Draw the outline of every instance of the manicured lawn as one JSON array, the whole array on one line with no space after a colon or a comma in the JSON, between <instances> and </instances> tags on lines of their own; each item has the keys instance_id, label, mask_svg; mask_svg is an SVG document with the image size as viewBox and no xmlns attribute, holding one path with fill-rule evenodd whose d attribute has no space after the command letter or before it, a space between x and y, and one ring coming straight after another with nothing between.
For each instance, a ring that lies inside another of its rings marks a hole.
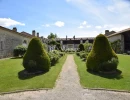
<instances>
[{"instance_id":1,"label":"manicured lawn","mask_svg":"<svg viewBox=\"0 0 130 100\"><path fill-rule=\"evenodd\" d=\"M118 55L119 59L119 62L118 69L122 71L122 72L121 76L117 77L110 77L112 76L108 77L110 76L105 77L92 74L86 71L86 66L85 62L81 61L81 60L78 56L74 55L75 63L77 64L77 68L80 78L80 82L83 87L90 88L102 88L113 89L122 90L126 90L130 91L130 56L128 55Z\"/></svg>"},{"instance_id":2,"label":"manicured lawn","mask_svg":"<svg viewBox=\"0 0 130 100\"><path fill-rule=\"evenodd\" d=\"M24 77L22 75L22 70L24 69L22 65L22 59L12 59L0 60L0 92L14 91L17 90L31 89L44 88L53 88L55 84L55 82L61 70L62 66L64 63L66 59L66 54L64 57L60 58L59 63L58 62L55 66L51 67L50 71L44 74L36 76L32 76L28 77L30 76Z\"/></svg>"}]
</instances>

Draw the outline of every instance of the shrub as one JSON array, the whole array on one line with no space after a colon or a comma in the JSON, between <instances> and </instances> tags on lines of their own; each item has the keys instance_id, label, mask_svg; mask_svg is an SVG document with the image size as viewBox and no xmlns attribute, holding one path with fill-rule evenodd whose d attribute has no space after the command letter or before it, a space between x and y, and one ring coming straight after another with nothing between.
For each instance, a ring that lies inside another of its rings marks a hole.
<instances>
[{"instance_id":1,"label":"shrub","mask_svg":"<svg viewBox=\"0 0 130 100\"><path fill-rule=\"evenodd\" d=\"M86 58L87 57L87 53L83 51L82 50L79 54L80 58Z\"/></svg>"},{"instance_id":2,"label":"shrub","mask_svg":"<svg viewBox=\"0 0 130 100\"><path fill-rule=\"evenodd\" d=\"M121 46L121 40L119 39L113 42L111 42L112 49L117 53L122 53Z\"/></svg>"},{"instance_id":3,"label":"shrub","mask_svg":"<svg viewBox=\"0 0 130 100\"><path fill-rule=\"evenodd\" d=\"M81 44L79 46L79 51L84 51L85 49L84 50L84 46L85 45Z\"/></svg>"},{"instance_id":4,"label":"shrub","mask_svg":"<svg viewBox=\"0 0 130 100\"><path fill-rule=\"evenodd\" d=\"M13 52L13 53L15 57L19 56L23 56L25 53L27 49L26 47L22 45L17 45L19 46L16 46Z\"/></svg>"},{"instance_id":5,"label":"shrub","mask_svg":"<svg viewBox=\"0 0 130 100\"><path fill-rule=\"evenodd\" d=\"M61 48L61 44L59 43L57 43L55 49L57 50L61 50L59 51L63 50Z\"/></svg>"},{"instance_id":6,"label":"shrub","mask_svg":"<svg viewBox=\"0 0 130 100\"><path fill-rule=\"evenodd\" d=\"M64 56L66 54L63 52L58 53L60 54L60 57Z\"/></svg>"},{"instance_id":7,"label":"shrub","mask_svg":"<svg viewBox=\"0 0 130 100\"><path fill-rule=\"evenodd\" d=\"M92 43L85 42L84 44L84 48L86 52L90 52L92 48Z\"/></svg>"},{"instance_id":8,"label":"shrub","mask_svg":"<svg viewBox=\"0 0 130 100\"><path fill-rule=\"evenodd\" d=\"M98 71L103 69L99 67L101 67L100 65L105 62L109 61L113 58L116 58L118 61L118 58L114 51L112 49L108 41L108 39L103 35L101 34L97 36L94 42L92 49L89 54L87 58L87 60L86 65L88 70L99 72ZM111 70L113 70L117 68L117 65L116 67L112 67L115 68ZM111 66L106 66L109 67ZM112 68L107 68L110 69Z\"/></svg>"},{"instance_id":9,"label":"shrub","mask_svg":"<svg viewBox=\"0 0 130 100\"><path fill-rule=\"evenodd\" d=\"M112 71L118 68L117 67L117 66L119 62L118 63L118 59L113 57L112 59L102 63L98 66L100 66L100 70L103 71L107 72Z\"/></svg>"},{"instance_id":10,"label":"shrub","mask_svg":"<svg viewBox=\"0 0 130 100\"><path fill-rule=\"evenodd\" d=\"M54 50L48 53L51 63L51 66L54 66L58 61L61 56L62 55L58 52L60 51Z\"/></svg>"},{"instance_id":11,"label":"shrub","mask_svg":"<svg viewBox=\"0 0 130 100\"><path fill-rule=\"evenodd\" d=\"M24 56L23 59L23 65L25 69L29 72L33 72L42 71L44 72L49 71L50 65L50 61L49 57L44 49L42 44L40 40L38 39L40 38L35 37L34 39L33 37L29 44L27 51Z\"/></svg>"},{"instance_id":12,"label":"shrub","mask_svg":"<svg viewBox=\"0 0 130 100\"><path fill-rule=\"evenodd\" d=\"M79 56L80 54L80 52L76 52L76 55Z\"/></svg>"}]
</instances>

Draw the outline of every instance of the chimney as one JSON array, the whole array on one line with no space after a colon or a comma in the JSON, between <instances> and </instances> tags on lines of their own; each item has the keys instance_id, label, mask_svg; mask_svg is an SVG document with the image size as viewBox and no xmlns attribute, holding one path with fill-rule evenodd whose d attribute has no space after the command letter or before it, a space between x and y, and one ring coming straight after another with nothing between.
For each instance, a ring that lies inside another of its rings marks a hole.
<instances>
[{"instance_id":1,"label":"chimney","mask_svg":"<svg viewBox=\"0 0 130 100\"><path fill-rule=\"evenodd\" d=\"M108 36L109 34L109 30L105 30L105 36Z\"/></svg>"},{"instance_id":2,"label":"chimney","mask_svg":"<svg viewBox=\"0 0 130 100\"><path fill-rule=\"evenodd\" d=\"M15 27L14 26L12 30L16 32L17 32L17 28Z\"/></svg>"},{"instance_id":3,"label":"chimney","mask_svg":"<svg viewBox=\"0 0 130 100\"><path fill-rule=\"evenodd\" d=\"M35 37L35 33L36 33L34 29L32 32L33 37L34 35Z\"/></svg>"},{"instance_id":4,"label":"chimney","mask_svg":"<svg viewBox=\"0 0 130 100\"><path fill-rule=\"evenodd\" d=\"M66 36L66 41L67 39L67 34Z\"/></svg>"},{"instance_id":5,"label":"chimney","mask_svg":"<svg viewBox=\"0 0 130 100\"><path fill-rule=\"evenodd\" d=\"M39 37L39 33L37 33L37 37Z\"/></svg>"}]
</instances>

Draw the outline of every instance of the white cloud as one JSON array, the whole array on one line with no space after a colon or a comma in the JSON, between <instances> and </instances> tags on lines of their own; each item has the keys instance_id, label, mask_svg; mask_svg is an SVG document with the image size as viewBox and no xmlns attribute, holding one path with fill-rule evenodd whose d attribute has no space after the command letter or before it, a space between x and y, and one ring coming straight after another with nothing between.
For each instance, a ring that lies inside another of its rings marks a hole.
<instances>
[{"instance_id":1,"label":"white cloud","mask_svg":"<svg viewBox=\"0 0 130 100\"><path fill-rule=\"evenodd\" d=\"M86 25L87 23L85 20L82 24L82 25Z\"/></svg>"},{"instance_id":2,"label":"white cloud","mask_svg":"<svg viewBox=\"0 0 130 100\"><path fill-rule=\"evenodd\" d=\"M85 27L82 26L77 27L81 29Z\"/></svg>"},{"instance_id":3,"label":"white cloud","mask_svg":"<svg viewBox=\"0 0 130 100\"><path fill-rule=\"evenodd\" d=\"M45 27L50 27L50 24L44 24L46 25L41 25Z\"/></svg>"},{"instance_id":4,"label":"white cloud","mask_svg":"<svg viewBox=\"0 0 130 100\"><path fill-rule=\"evenodd\" d=\"M57 23L56 21L54 25L59 27L63 27L64 26L64 22L60 21L57 21Z\"/></svg>"},{"instance_id":5,"label":"white cloud","mask_svg":"<svg viewBox=\"0 0 130 100\"><path fill-rule=\"evenodd\" d=\"M9 18L0 18L0 25L6 27L14 26L15 24L15 26L18 25L25 26L25 24L11 19Z\"/></svg>"},{"instance_id":6,"label":"white cloud","mask_svg":"<svg viewBox=\"0 0 130 100\"><path fill-rule=\"evenodd\" d=\"M91 26L92 25L87 25L87 21L83 21L78 28L82 29L83 28L90 28Z\"/></svg>"},{"instance_id":7,"label":"white cloud","mask_svg":"<svg viewBox=\"0 0 130 100\"><path fill-rule=\"evenodd\" d=\"M101 29L103 27L99 26L95 26L96 29Z\"/></svg>"}]
</instances>

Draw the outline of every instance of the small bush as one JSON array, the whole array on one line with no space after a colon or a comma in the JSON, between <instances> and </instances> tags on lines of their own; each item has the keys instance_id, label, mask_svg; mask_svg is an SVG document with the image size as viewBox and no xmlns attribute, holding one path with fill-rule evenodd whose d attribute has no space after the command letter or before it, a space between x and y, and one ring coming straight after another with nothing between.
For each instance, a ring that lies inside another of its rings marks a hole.
<instances>
[{"instance_id":1,"label":"small bush","mask_svg":"<svg viewBox=\"0 0 130 100\"><path fill-rule=\"evenodd\" d=\"M84 51L85 49L84 50L84 46L85 45L81 44L79 46L79 51Z\"/></svg>"},{"instance_id":2,"label":"small bush","mask_svg":"<svg viewBox=\"0 0 130 100\"><path fill-rule=\"evenodd\" d=\"M112 71L116 69L117 69L118 63L119 63L117 58L115 58L113 57L112 59L105 62L102 62L99 66L101 71L107 72Z\"/></svg>"},{"instance_id":3,"label":"small bush","mask_svg":"<svg viewBox=\"0 0 130 100\"><path fill-rule=\"evenodd\" d=\"M66 54L63 52L58 53L60 54L60 57L64 56Z\"/></svg>"},{"instance_id":4,"label":"small bush","mask_svg":"<svg viewBox=\"0 0 130 100\"><path fill-rule=\"evenodd\" d=\"M48 53L51 63L51 66L53 66L58 62L59 58L63 56L65 54L62 52L60 52L56 50L54 50Z\"/></svg>"},{"instance_id":5,"label":"small bush","mask_svg":"<svg viewBox=\"0 0 130 100\"><path fill-rule=\"evenodd\" d=\"M86 52L90 52L92 48L92 43L85 42L84 44L84 48Z\"/></svg>"},{"instance_id":6,"label":"small bush","mask_svg":"<svg viewBox=\"0 0 130 100\"><path fill-rule=\"evenodd\" d=\"M86 58L87 57L87 53L82 51L82 53L81 51L79 56L81 57L79 58Z\"/></svg>"},{"instance_id":7,"label":"small bush","mask_svg":"<svg viewBox=\"0 0 130 100\"><path fill-rule=\"evenodd\" d=\"M62 51L61 44L59 43L57 43L55 49L58 50Z\"/></svg>"},{"instance_id":8,"label":"small bush","mask_svg":"<svg viewBox=\"0 0 130 100\"><path fill-rule=\"evenodd\" d=\"M15 57L22 56L23 58L23 56L27 50L27 48L26 47L22 45L17 45L19 46L16 46L13 52L13 53Z\"/></svg>"},{"instance_id":9,"label":"small bush","mask_svg":"<svg viewBox=\"0 0 130 100\"><path fill-rule=\"evenodd\" d=\"M76 55L79 56L80 54L80 52L76 52Z\"/></svg>"}]
</instances>

